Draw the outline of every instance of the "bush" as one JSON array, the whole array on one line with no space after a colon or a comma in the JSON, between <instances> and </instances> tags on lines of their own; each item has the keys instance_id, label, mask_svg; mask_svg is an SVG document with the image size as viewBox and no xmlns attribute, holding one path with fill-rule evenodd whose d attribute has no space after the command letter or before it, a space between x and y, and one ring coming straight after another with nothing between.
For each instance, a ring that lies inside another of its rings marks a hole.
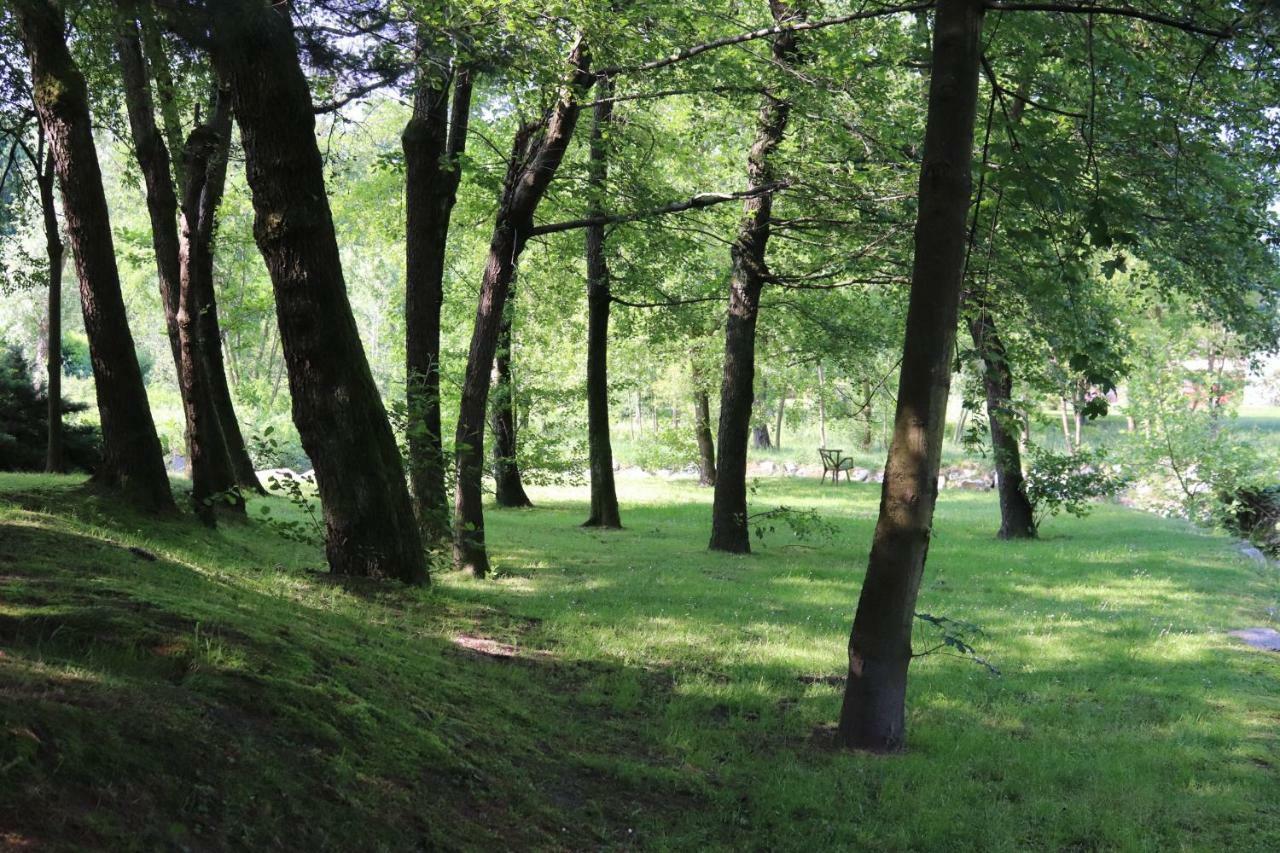
<instances>
[{"instance_id":1,"label":"bush","mask_svg":"<svg viewBox=\"0 0 1280 853\"><path fill-rule=\"evenodd\" d=\"M1218 520L1221 526L1232 533L1249 539L1273 556L1280 556L1280 485L1245 485L1231 492L1218 494Z\"/></svg>"},{"instance_id":2,"label":"bush","mask_svg":"<svg viewBox=\"0 0 1280 853\"><path fill-rule=\"evenodd\" d=\"M642 436L634 443L631 455L635 465L650 472L664 469L675 471L697 463L697 445L691 429L678 429L669 427L661 430L655 435Z\"/></svg>"},{"instance_id":3,"label":"bush","mask_svg":"<svg viewBox=\"0 0 1280 853\"><path fill-rule=\"evenodd\" d=\"M1044 519L1064 511L1078 517L1085 517L1090 510L1089 502L1095 499L1114 497L1127 482L1106 463L1104 451L1081 450L1074 454L1060 453L1033 446L1031 453L1032 462L1024 481L1025 493L1033 508L1034 522L1037 529Z\"/></svg>"},{"instance_id":4,"label":"bush","mask_svg":"<svg viewBox=\"0 0 1280 853\"><path fill-rule=\"evenodd\" d=\"M48 426L48 397L44 389L35 387L29 364L17 348L0 345L0 470L43 470L46 461ZM63 434L65 461L68 467L92 471L100 461L100 434L95 426L66 423L64 418ZM63 400L63 414L74 414L85 410L87 406Z\"/></svg>"}]
</instances>

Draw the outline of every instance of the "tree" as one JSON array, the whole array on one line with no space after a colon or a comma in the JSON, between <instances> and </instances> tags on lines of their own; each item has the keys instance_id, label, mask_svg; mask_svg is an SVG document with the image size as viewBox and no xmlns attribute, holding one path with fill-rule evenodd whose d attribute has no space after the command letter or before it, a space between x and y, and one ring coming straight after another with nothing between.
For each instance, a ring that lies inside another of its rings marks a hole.
<instances>
[{"instance_id":1,"label":"tree","mask_svg":"<svg viewBox=\"0 0 1280 853\"><path fill-rule=\"evenodd\" d=\"M408 465L414 508L425 540L436 543L448 535L448 512L440 407L440 323L448 230L461 174L460 158L465 149L472 88L471 72L426 25L418 26L416 78L412 115L401 136L405 159L406 245L405 327Z\"/></svg>"},{"instance_id":2,"label":"tree","mask_svg":"<svg viewBox=\"0 0 1280 853\"><path fill-rule=\"evenodd\" d=\"M578 37L569 53L569 66L574 70L553 107L536 123L522 126L515 136L485 266L464 379L455 438L456 475L453 552L455 566L482 578L488 571L481 490L484 427L490 376L508 293L515 274L516 263L534 228L533 215L562 161L577 122L580 96L592 83L587 45Z\"/></svg>"},{"instance_id":3,"label":"tree","mask_svg":"<svg viewBox=\"0 0 1280 853\"><path fill-rule=\"evenodd\" d=\"M748 436L751 423L755 366L755 337L760 295L768 273L765 255L770 233L772 193L763 193L743 202L744 216L731 251L732 275L728 312L725 325L725 346L718 441L719 447L712 515L710 549L739 553L750 552L750 537L747 520L746 475ZM769 159L780 144L786 130L790 107L786 98L765 89L759 113L756 138L748 157L749 186L754 190L775 183L775 175ZM797 56L795 32L785 31L773 37L772 56L778 66L790 65ZM779 26L804 18L783 0L770 0L770 12Z\"/></svg>"},{"instance_id":4,"label":"tree","mask_svg":"<svg viewBox=\"0 0 1280 853\"><path fill-rule=\"evenodd\" d=\"M849 642L849 668L839 724L839 739L845 746L873 751L898 751L905 736L905 697L915 602L931 535L965 251L984 4L981 0L939 0L936 8L926 130L920 175L913 269L893 434L886 464L879 515L866 574Z\"/></svg>"},{"instance_id":5,"label":"tree","mask_svg":"<svg viewBox=\"0 0 1280 853\"><path fill-rule=\"evenodd\" d=\"M102 462L94 474L94 482L120 491L130 502L144 510L162 512L175 509L122 298L105 193L92 133L85 79L69 53L64 37L65 21L60 9L47 0L17 0L13 6L28 53L35 106L53 154L69 237L74 251L86 333L89 339L104 446Z\"/></svg>"},{"instance_id":6,"label":"tree","mask_svg":"<svg viewBox=\"0 0 1280 853\"><path fill-rule=\"evenodd\" d=\"M271 276L295 422L305 450L313 463L326 526L326 553L331 570L338 574L397 578L408 583L426 583L427 569L400 457L353 319L325 187L311 100L286 14L260 0L236 0L207 6L207 45L218 75L228 87L241 136L255 212L255 238ZM206 30L174 13L167 20L189 37L203 41Z\"/></svg>"},{"instance_id":7,"label":"tree","mask_svg":"<svg viewBox=\"0 0 1280 853\"><path fill-rule=\"evenodd\" d=\"M499 507L512 508L533 507L524 487L517 455L517 440L516 391L512 373L512 330L515 305L515 285L509 289L507 301L499 329L491 376L490 407L490 430L494 439L493 462L493 476L495 484L495 502Z\"/></svg>"},{"instance_id":8,"label":"tree","mask_svg":"<svg viewBox=\"0 0 1280 853\"><path fill-rule=\"evenodd\" d=\"M589 515L584 527L622 528L614 478L612 449L610 435L608 366L609 323L612 300L610 276L605 247L605 225L600 223L585 228L585 252L587 272L586 290L588 314L586 369L586 386L591 498ZM601 215L603 211L602 199L608 178L609 129L612 122L614 88L610 77L601 77L597 84L598 102L594 105L588 168L589 218Z\"/></svg>"}]
</instances>

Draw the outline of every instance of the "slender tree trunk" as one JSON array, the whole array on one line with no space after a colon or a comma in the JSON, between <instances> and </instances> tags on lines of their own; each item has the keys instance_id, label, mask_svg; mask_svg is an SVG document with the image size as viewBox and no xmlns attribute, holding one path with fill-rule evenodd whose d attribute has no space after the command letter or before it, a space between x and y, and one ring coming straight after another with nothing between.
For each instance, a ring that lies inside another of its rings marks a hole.
<instances>
[{"instance_id":1,"label":"slender tree trunk","mask_svg":"<svg viewBox=\"0 0 1280 853\"><path fill-rule=\"evenodd\" d=\"M144 181L160 295L172 356L179 379L183 376L177 319L180 285L178 217L178 204L170 164L170 154L156 125L154 108L136 19L129 14L122 14L117 46L125 98L135 154ZM131 4L125 0L117 0L123 13L131 11ZM188 390L180 384L184 400Z\"/></svg>"},{"instance_id":2,"label":"slender tree trunk","mask_svg":"<svg viewBox=\"0 0 1280 853\"><path fill-rule=\"evenodd\" d=\"M818 380L818 402L820 437L820 446L826 449L827 443L826 416L825 405L825 379L823 366L819 363L817 368Z\"/></svg>"},{"instance_id":3,"label":"slender tree trunk","mask_svg":"<svg viewBox=\"0 0 1280 853\"><path fill-rule=\"evenodd\" d=\"M725 330L725 346L719 427L717 472L713 502L710 549L736 553L750 553L746 484L748 437L752 415L755 366L755 335L760 293L768 273L765 258L770 231L772 193L766 193L744 201L744 216L731 251L732 274ZM748 183L753 190L774 181L770 157L782 140L787 124L790 103L766 90L758 116L756 137L748 158ZM776 63L787 64L796 57L796 33L783 32L773 38L772 54ZM782 0L769 0L773 19L780 23L801 18Z\"/></svg>"},{"instance_id":4,"label":"slender tree trunk","mask_svg":"<svg viewBox=\"0 0 1280 853\"><path fill-rule=\"evenodd\" d=\"M587 339L586 380L591 503L589 516L584 527L622 528L614 475L610 432L608 362L610 309L612 303L610 274L605 253L605 226L593 224L585 230L585 252L587 275L588 333ZM595 105L589 151L588 190L590 202L588 216L601 215L608 172L608 142L606 138L612 115L612 101L603 101ZM611 79L602 78L595 89L602 100L612 96L614 88Z\"/></svg>"},{"instance_id":5,"label":"slender tree trunk","mask_svg":"<svg viewBox=\"0 0 1280 853\"><path fill-rule=\"evenodd\" d=\"M182 392L192 483L193 508L198 518L209 527L215 526L216 509L223 504L244 512L244 500L237 490L234 474L210 389L209 373L201 343L201 311L207 306L204 294L213 288L201 278L212 268L198 256L209 248L200 239L200 217L209 157L213 155L218 145L216 134L206 125L193 130L184 148L184 174L188 177L182 199L179 260L181 279L176 321L179 334L179 382Z\"/></svg>"},{"instance_id":6,"label":"slender tree trunk","mask_svg":"<svg viewBox=\"0 0 1280 853\"><path fill-rule=\"evenodd\" d=\"M983 378L1001 514L1001 525L997 536L1002 539L1021 539L1034 538L1036 534L1033 510L1025 493L1018 433L1019 418L1012 407L1013 380L1006 350L995 325L994 319L980 300L975 315L967 322L975 348L983 358Z\"/></svg>"},{"instance_id":7,"label":"slender tree trunk","mask_svg":"<svg viewBox=\"0 0 1280 853\"><path fill-rule=\"evenodd\" d=\"M693 367L695 430L699 453L699 484L703 486L714 486L716 481L716 469L715 446L710 426L711 420L709 395L700 365L695 360Z\"/></svg>"},{"instance_id":8,"label":"slender tree trunk","mask_svg":"<svg viewBox=\"0 0 1280 853\"><path fill-rule=\"evenodd\" d=\"M779 450L782 450L782 440L783 424L788 391L787 387L784 385L778 401L778 408L773 439L774 447Z\"/></svg>"},{"instance_id":9,"label":"slender tree trunk","mask_svg":"<svg viewBox=\"0 0 1280 853\"><path fill-rule=\"evenodd\" d=\"M326 526L326 554L333 573L398 578L408 583L426 583L428 572L398 450L365 356L348 299L315 134L314 113L287 16L258 0L227 0L208 6L214 66L230 90L246 160L246 171L255 209L255 237L273 282L282 348L288 371L294 418L304 449L313 462Z\"/></svg>"},{"instance_id":10,"label":"slender tree trunk","mask_svg":"<svg viewBox=\"0 0 1280 853\"><path fill-rule=\"evenodd\" d=\"M588 70L589 54L580 38L570 51L569 62L575 72L553 108L539 125L522 127L516 135L486 263L462 389L455 441L456 476L453 549L455 566L483 578L489 567L485 546L481 483L484 455L483 436L491 369L508 292L514 275L516 262L533 226L533 214L562 161L578 117L580 96L594 82Z\"/></svg>"},{"instance_id":11,"label":"slender tree trunk","mask_svg":"<svg viewBox=\"0 0 1280 853\"><path fill-rule=\"evenodd\" d=\"M864 380L863 387L863 407L862 418L863 428L859 443L860 448L864 450L870 450L874 442L874 389L869 381Z\"/></svg>"},{"instance_id":12,"label":"slender tree trunk","mask_svg":"<svg viewBox=\"0 0 1280 853\"><path fill-rule=\"evenodd\" d=\"M495 501L499 507L510 508L533 507L524 488L518 462L517 445L516 391L512 375L511 359L512 337L512 319L515 291L512 287L500 326L491 376L491 431L494 437L493 474L495 482Z\"/></svg>"},{"instance_id":13,"label":"slender tree trunk","mask_svg":"<svg viewBox=\"0 0 1280 853\"><path fill-rule=\"evenodd\" d=\"M59 232L55 199L55 162L52 150L46 153L38 181L49 269L49 281L46 331L47 401L47 445L45 470L52 473L62 472L65 468L63 436L61 384L62 376L62 336L61 325L62 303L62 279L65 251Z\"/></svg>"},{"instance_id":14,"label":"slender tree trunk","mask_svg":"<svg viewBox=\"0 0 1280 853\"><path fill-rule=\"evenodd\" d=\"M47 0L17 0L12 4L29 55L36 110L50 145L63 201L63 209L79 279L84 325L89 342L104 443L102 463L93 476L98 484L121 491L129 502L147 511L173 511L175 507L123 303L104 188L93 139L86 83L64 42L65 22L62 11Z\"/></svg>"},{"instance_id":15,"label":"slender tree trunk","mask_svg":"<svg viewBox=\"0 0 1280 853\"><path fill-rule=\"evenodd\" d=\"M214 284L214 243L217 225L217 211L223 195L231 132L231 108L230 93L220 89L208 127L214 143L205 166L204 186L199 201L194 258L201 265L196 278L202 287L198 295L200 328L198 338L201 360L207 372L210 396L236 483L240 489L260 494L266 493L256 475L236 413L223 359L222 338ZM185 168L178 172L185 175Z\"/></svg>"},{"instance_id":16,"label":"slender tree trunk","mask_svg":"<svg viewBox=\"0 0 1280 853\"><path fill-rule=\"evenodd\" d=\"M1068 410L1068 403L1066 397L1060 397L1060 410L1062 427L1065 447L1068 454L1073 454L1075 452L1070 430Z\"/></svg>"},{"instance_id":17,"label":"slender tree trunk","mask_svg":"<svg viewBox=\"0 0 1280 853\"><path fill-rule=\"evenodd\" d=\"M919 189L914 262L894 430L886 466L879 517L848 648L849 670L840 717L839 738L848 747L882 752L902 749L905 737L905 699L916 600L931 534L966 244L966 218L970 203L973 135L984 7L982 0L939 0L936 9L927 123Z\"/></svg>"},{"instance_id":18,"label":"slender tree trunk","mask_svg":"<svg viewBox=\"0 0 1280 853\"><path fill-rule=\"evenodd\" d=\"M170 151L180 151L184 143L177 93L162 33L155 19L151 4L134 0L136 11L140 17L142 45L145 53L145 57L155 83L162 128ZM173 186L187 185L180 157L171 161Z\"/></svg>"},{"instance_id":19,"label":"slender tree trunk","mask_svg":"<svg viewBox=\"0 0 1280 853\"><path fill-rule=\"evenodd\" d=\"M464 67L449 68L446 53L424 33L419 35L417 77L413 113L401 136L406 165L405 193L406 205L406 393L409 417L407 433L409 475L415 512L425 541L441 543L448 537L449 525L440 404L440 332L444 269L449 225L461 173L460 156L465 148L472 87L470 72Z\"/></svg>"}]
</instances>

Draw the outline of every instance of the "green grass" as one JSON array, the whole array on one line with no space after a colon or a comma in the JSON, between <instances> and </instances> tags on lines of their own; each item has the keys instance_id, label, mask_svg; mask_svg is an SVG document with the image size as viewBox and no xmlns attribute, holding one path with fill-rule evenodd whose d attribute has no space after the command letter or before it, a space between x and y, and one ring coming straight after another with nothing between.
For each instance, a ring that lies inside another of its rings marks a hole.
<instances>
[{"instance_id":1,"label":"green grass","mask_svg":"<svg viewBox=\"0 0 1280 853\"><path fill-rule=\"evenodd\" d=\"M283 541L258 521L204 531L185 518L155 522L94 497L74 479L0 474L0 844L77 848L511 849L1280 850L1280 657L1240 646L1225 631L1273 622L1278 578L1240 558L1227 538L1107 505L1085 520L1049 521L1041 543L997 543L992 495L944 492L919 609L982 625L977 650L1002 670L998 678L968 660L932 654L912 665L906 755L876 757L831 751L827 734L837 712L845 643L878 499L876 488L764 479L758 505L816 506L838 528L834 541L814 547L776 534L750 558L706 553L709 493L691 484L624 480L624 532L584 531L582 492L535 492L536 511L490 511L487 525L497 576L484 582L444 573L430 591L334 581L322 572L319 550ZM496 656L469 649L496 640Z\"/></svg>"}]
</instances>

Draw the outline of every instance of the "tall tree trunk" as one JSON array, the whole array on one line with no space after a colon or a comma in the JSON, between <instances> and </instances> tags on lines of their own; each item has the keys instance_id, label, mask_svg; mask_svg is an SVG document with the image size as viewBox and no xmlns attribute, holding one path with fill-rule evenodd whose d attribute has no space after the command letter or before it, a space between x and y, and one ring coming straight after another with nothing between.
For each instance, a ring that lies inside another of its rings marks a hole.
<instances>
[{"instance_id":1,"label":"tall tree trunk","mask_svg":"<svg viewBox=\"0 0 1280 853\"><path fill-rule=\"evenodd\" d=\"M888 454L878 521L848 648L849 669L839 723L839 740L848 747L882 752L902 749L905 737L905 699L915 607L932 528L966 242L966 217L970 202L973 134L984 7L982 0L939 0L936 9L927 123L919 189L914 261L894 431Z\"/></svg>"},{"instance_id":2,"label":"tall tree trunk","mask_svg":"<svg viewBox=\"0 0 1280 853\"><path fill-rule=\"evenodd\" d=\"M788 389L784 384L778 403L778 408L773 439L773 444L776 449L782 450L782 439L783 425Z\"/></svg>"},{"instance_id":3,"label":"tall tree trunk","mask_svg":"<svg viewBox=\"0 0 1280 853\"><path fill-rule=\"evenodd\" d=\"M498 506L506 508L531 508L532 504L524 488L518 462L517 447L516 391L512 376L511 359L512 337L512 315L514 311L514 288L511 289L500 327L491 375L491 429L494 438L493 473L495 484L495 500Z\"/></svg>"},{"instance_id":4,"label":"tall tree trunk","mask_svg":"<svg viewBox=\"0 0 1280 853\"><path fill-rule=\"evenodd\" d=\"M272 280L284 359L288 369L294 419L305 450L314 466L326 527L326 553L331 570L338 574L398 578L408 583L426 583L427 569L398 449L370 371L347 296L315 132L314 113L287 16L261 0L226 0L209 6L212 58L219 76L229 88L246 158L246 171L255 210L255 237Z\"/></svg>"},{"instance_id":5,"label":"tall tree trunk","mask_svg":"<svg viewBox=\"0 0 1280 853\"><path fill-rule=\"evenodd\" d=\"M199 201L195 259L199 263L198 280L202 288L198 296L200 329L197 341L208 377L209 391L236 483L240 489L260 494L267 494L256 475L236 413L223 359L222 338L214 285L214 243L217 225L217 210L223 196L231 132L231 103L229 91L219 90L208 127L213 144L205 165L204 185ZM178 174L186 174L185 167Z\"/></svg>"},{"instance_id":6,"label":"tall tree trunk","mask_svg":"<svg viewBox=\"0 0 1280 853\"><path fill-rule=\"evenodd\" d=\"M483 438L491 369L508 292L514 275L516 263L532 229L535 210L562 161L578 117L580 96L592 83L587 46L579 39L570 51L569 62L575 72L552 109L538 125L523 127L517 132L492 235L463 382L455 440L456 475L453 549L455 566L483 578L489 567L484 541L484 525L481 483L484 457Z\"/></svg>"},{"instance_id":7,"label":"tall tree trunk","mask_svg":"<svg viewBox=\"0 0 1280 853\"><path fill-rule=\"evenodd\" d=\"M1068 402L1066 397L1060 397L1060 413L1065 447L1068 454L1074 454L1075 450L1072 440L1069 422L1068 407Z\"/></svg>"},{"instance_id":8,"label":"tall tree trunk","mask_svg":"<svg viewBox=\"0 0 1280 853\"><path fill-rule=\"evenodd\" d=\"M46 245L49 275L46 331L47 401L47 441L45 470L52 473L62 472L65 467L63 436L61 385L62 373L62 336L61 325L62 303L62 279L65 249L59 232L55 199L55 162L53 152L49 150L44 159L38 178L38 183Z\"/></svg>"},{"instance_id":9,"label":"tall tree trunk","mask_svg":"<svg viewBox=\"0 0 1280 853\"><path fill-rule=\"evenodd\" d=\"M1001 514L1001 525L997 536L1002 539L1019 539L1034 538L1036 534L1033 510L1025 493L1018 436L1018 416L1011 406L1013 381L1006 350L990 313L980 301L975 314L968 322L971 338L983 361L983 378Z\"/></svg>"},{"instance_id":10,"label":"tall tree trunk","mask_svg":"<svg viewBox=\"0 0 1280 853\"><path fill-rule=\"evenodd\" d=\"M827 445L826 413L825 408L825 381L824 368L820 362L817 367L818 385L818 402L820 437L820 446L825 449Z\"/></svg>"},{"instance_id":11,"label":"tall tree trunk","mask_svg":"<svg viewBox=\"0 0 1280 853\"><path fill-rule=\"evenodd\" d=\"M864 450L870 450L874 442L874 390L870 382L864 379L863 388L862 433L859 439L859 447Z\"/></svg>"},{"instance_id":12,"label":"tall tree trunk","mask_svg":"<svg viewBox=\"0 0 1280 853\"><path fill-rule=\"evenodd\" d=\"M220 92L209 123L195 128L184 145L182 174L186 177L181 207L180 250L181 285L177 315L181 357L179 383L182 388L193 486L192 499L197 516L210 527L215 524L215 510L222 507L243 515L244 504L223 421L215 401L215 365L210 356L216 356L217 376L223 378L214 292L212 245L215 215L225 176L225 160L230 130L230 94ZM239 432L233 414L230 423Z\"/></svg>"},{"instance_id":13,"label":"tall tree trunk","mask_svg":"<svg viewBox=\"0 0 1280 853\"><path fill-rule=\"evenodd\" d=\"M610 274L605 253L605 226L598 224L587 227L585 235L585 252L587 275L588 333L587 337L586 382L591 503L589 516L584 527L622 528L614 475L610 432L608 363L610 310L612 302ZM602 78L595 89L601 100L594 107L588 170L589 217L603 213L603 198L608 175L608 142L606 138L612 117L612 101L603 100L612 97L614 89L611 78Z\"/></svg>"},{"instance_id":14,"label":"tall tree trunk","mask_svg":"<svg viewBox=\"0 0 1280 853\"><path fill-rule=\"evenodd\" d=\"M177 93L162 33L150 3L125 0L140 17L142 44L146 60L156 87L156 99L159 105L162 126L168 149L173 152L180 151L184 143ZM173 186L186 186L186 179L181 158L171 158Z\"/></svg>"},{"instance_id":15,"label":"tall tree trunk","mask_svg":"<svg viewBox=\"0 0 1280 853\"><path fill-rule=\"evenodd\" d=\"M183 376L177 319L180 285L178 217L178 204L170 168L170 154L156 126L154 108L136 19L130 14L132 4L125 0L117 0L122 12L117 46L134 151L144 181L160 295L172 356L179 379ZM187 389L180 384L180 390L185 400Z\"/></svg>"},{"instance_id":16,"label":"tall tree trunk","mask_svg":"<svg viewBox=\"0 0 1280 853\"><path fill-rule=\"evenodd\" d=\"M714 486L716 481L716 469L715 446L710 427L710 404L708 392L700 365L695 359L692 372L694 388L695 431L699 454L699 484L703 486Z\"/></svg>"},{"instance_id":17,"label":"tall tree trunk","mask_svg":"<svg viewBox=\"0 0 1280 853\"><path fill-rule=\"evenodd\" d=\"M65 22L61 9L47 0L17 0L12 4L29 56L36 111L48 138L63 199L63 209L79 279L84 324L89 343L104 444L102 461L93 478L98 484L121 491L129 502L147 511L174 511L175 507L123 303L104 188L93 139L86 83L64 42Z\"/></svg>"},{"instance_id":18,"label":"tall tree trunk","mask_svg":"<svg viewBox=\"0 0 1280 853\"><path fill-rule=\"evenodd\" d=\"M744 216L731 251L732 278L725 330L725 346L718 441L719 451L712 515L710 549L744 554L750 551L746 486L747 446L751 420L755 366L755 335L760 293L768 273L765 258L770 231L772 193L765 193L744 201ZM766 90L758 116L756 137L748 158L748 186L755 190L775 180L770 157L782 140L787 124L790 103ZM787 64L796 57L796 35L785 31L774 37L771 52L776 63ZM776 23L802 18L781 0L769 0L770 10Z\"/></svg>"},{"instance_id":19,"label":"tall tree trunk","mask_svg":"<svg viewBox=\"0 0 1280 853\"><path fill-rule=\"evenodd\" d=\"M472 85L470 71L456 64L449 70L447 53L425 33L420 33L413 113L401 137L406 165L405 192L406 210L406 290L405 294L407 433L409 475L414 508L425 542L440 543L448 537L449 525L440 404L440 332L444 269L449 225L461 174L460 156L465 149Z\"/></svg>"},{"instance_id":20,"label":"tall tree trunk","mask_svg":"<svg viewBox=\"0 0 1280 853\"><path fill-rule=\"evenodd\" d=\"M200 218L208 161L218 147L217 135L206 125L194 130L185 144L183 172L187 178L182 198L179 261L181 276L176 320L179 334L179 384L182 390L192 482L193 508L198 518L209 527L215 526L216 509L224 504L244 513L244 500L236 488L235 478L210 389L209 372L201 342L201 311L207 307L206 292L211 292L212 284L201 279L212 268L198 256L209 247L200 240Z\"/></svg>"}]
</instances>

